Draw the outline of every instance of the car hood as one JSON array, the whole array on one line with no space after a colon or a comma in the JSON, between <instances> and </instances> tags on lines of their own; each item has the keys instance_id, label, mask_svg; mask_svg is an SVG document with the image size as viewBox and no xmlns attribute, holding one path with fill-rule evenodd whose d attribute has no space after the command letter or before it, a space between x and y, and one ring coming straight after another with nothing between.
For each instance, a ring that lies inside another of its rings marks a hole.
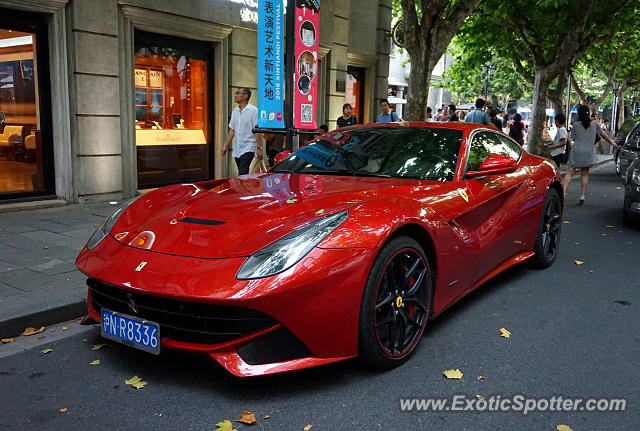
<instances>
[{"instance_id":1,"label":"car hood","mask_svg":"<svg viewBox=\"0 0 640 431\"><path fill-rule=\"evenodd\" d=\"M277 239L304 225L342 210L352 208L366 201L392 195L408 196L419 187L422 191L441 186L441 182L416 180L271 173L242 176L208 183L184 184L166 187L148 193L133 203L119 219L111 231L111 235L121 244L167 254L204 258L226 258L248 256Z\"/></svg>"}]
</instances>

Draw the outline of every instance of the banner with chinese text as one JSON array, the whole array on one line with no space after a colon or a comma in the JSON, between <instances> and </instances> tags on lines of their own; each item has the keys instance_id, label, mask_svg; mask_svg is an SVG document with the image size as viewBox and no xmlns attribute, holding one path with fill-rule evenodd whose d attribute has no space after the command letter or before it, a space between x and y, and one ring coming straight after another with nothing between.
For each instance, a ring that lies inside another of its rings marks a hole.
<instances>
[{"instance_id":1,"label":"banner with chinese text","mask_svg":"<svg viewBox=\"0 0 640 431\"><path fill-rule=\"evenodd\" d=\"M294 94L294 123L296 129L317 129L317 86L319 31L320 16L319 12L320 0L296 0L295 21L295 58L294 63L295 71Z\"/></svg>"},{"instance_id":2,"label":"banner with chinese text","mask_svg":"<svg viewBox=\"0 0 640 431\"><path fill-rule=\"evenodd\" d=\"M258 25L257 40L258 58L257 62L258 74L257 90L258 94L258 128L284 128L284 88L283 84L284 70L284 39L285 33L284 24L284 13L282 0L258 0Z\"/></svg>"}]
</instances>

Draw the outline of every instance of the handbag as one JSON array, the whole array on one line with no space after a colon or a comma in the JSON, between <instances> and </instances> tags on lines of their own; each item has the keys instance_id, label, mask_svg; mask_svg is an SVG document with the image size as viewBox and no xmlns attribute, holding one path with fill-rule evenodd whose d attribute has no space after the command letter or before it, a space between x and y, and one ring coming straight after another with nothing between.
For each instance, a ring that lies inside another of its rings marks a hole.
<instances>
[{"instance_id":1,"label":"handbag","mask_svg":"<svg viewBox=\"0 0 640 431\"><path fill-rule=\"evenodd\" d=\"M562 163L567 164L569 157L572 145L572 142L570 133L568 133L567 136L567 142L565 145L565 149L563 157Z\"/></svg>"},{"instance_id":2,"label":"handbag","mask_svg":"<svg viewBox=\"0 0 640 431\"><path fill-rule=\"evenodd\" d=\"M264 157L263 158L259 158L255 156L252 161L249 169L249 173L266 173L268 169L267 168L266 163Z\"/></svg>"}]
</instances>

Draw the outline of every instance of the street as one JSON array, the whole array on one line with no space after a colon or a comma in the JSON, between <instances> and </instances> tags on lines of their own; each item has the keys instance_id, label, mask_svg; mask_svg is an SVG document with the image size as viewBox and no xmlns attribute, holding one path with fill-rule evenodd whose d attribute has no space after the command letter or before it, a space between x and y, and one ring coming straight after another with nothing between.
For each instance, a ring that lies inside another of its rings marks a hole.
<instances>
[{"instance_id":1,"label":"street","mask_svg":"<svg viewBox=\"0 0 640 431\"><path fill-rule=\"evenodd\" d=\"M405 365L387 372L368 370L355 360L303 371L266 377L238 379L207 358L178 355L166 350L158 357L101 339L98 327L80 327L76 320L48 328L42 334L16 338L14 342L0 345L0 429L15 430L174 430L215 430L219 421L240 419L242 409L254 413L259 424L248 426L233 421L234 429L299 430L310 424L314 430L554 430L563 423L575 430L637 430L640 426L640 301L638 256L640 252L640 230L622 227L623 185L615 176L612 162L592 171L586 205L578 208L579 178L572 182L567 195L560 252L552 268L536 271L522 266L512 268L485 284L427 325L426 332L414 356ZM473 412L401 412L400 398L452 397L456 394L509 397L517 394L532 397L625 398L628 402L624 412ZM149 384L137 390L124 382L136 375ZM447 369L461 369L462 380L447 379L442 373ZM500 337L500 327L511 332L510 338ZM97 351L91 347L106 344Z\"/></svg>"}]
</instances>

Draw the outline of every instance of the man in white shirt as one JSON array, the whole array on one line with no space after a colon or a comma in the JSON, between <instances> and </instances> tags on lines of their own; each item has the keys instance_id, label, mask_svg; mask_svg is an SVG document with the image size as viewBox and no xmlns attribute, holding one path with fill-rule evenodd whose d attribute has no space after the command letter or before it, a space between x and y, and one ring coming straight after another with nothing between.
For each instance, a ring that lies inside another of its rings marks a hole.
<instances>
[{"instance_id":1,"label":"man in white shirt","mask_svg":"<svg viewBox=\"0 0 640 431\"><path fill-rule=\"evenodd\" d=\"M558 113L555 117L555 122L557 129L555 137L553 143L547 146L550 150L551 157L558 168L561 163L565 163L565 150L567 142L568 136L566 128L565 129L566 117L564 113Z\"/></svg>"},{"instance_id":2,"label":"man in white shirt","mask_svg":"<svg viewBox=\"0 0 640 431\"><path fill-rule=\"evenodd\" d=\"M244 87L236 89L234 101L239 105L233 110L229 124L229 131L222 150L222 156L225 156L232 141L235 136L235 144L231 153L235 159L239 175L248 174L251 163L257 150L257 156L260 160L263 156L261 134L251 132L258 123L258 111L256 107L248 103L251 96L251 89Z\"/></svg>"}]
</instances>

